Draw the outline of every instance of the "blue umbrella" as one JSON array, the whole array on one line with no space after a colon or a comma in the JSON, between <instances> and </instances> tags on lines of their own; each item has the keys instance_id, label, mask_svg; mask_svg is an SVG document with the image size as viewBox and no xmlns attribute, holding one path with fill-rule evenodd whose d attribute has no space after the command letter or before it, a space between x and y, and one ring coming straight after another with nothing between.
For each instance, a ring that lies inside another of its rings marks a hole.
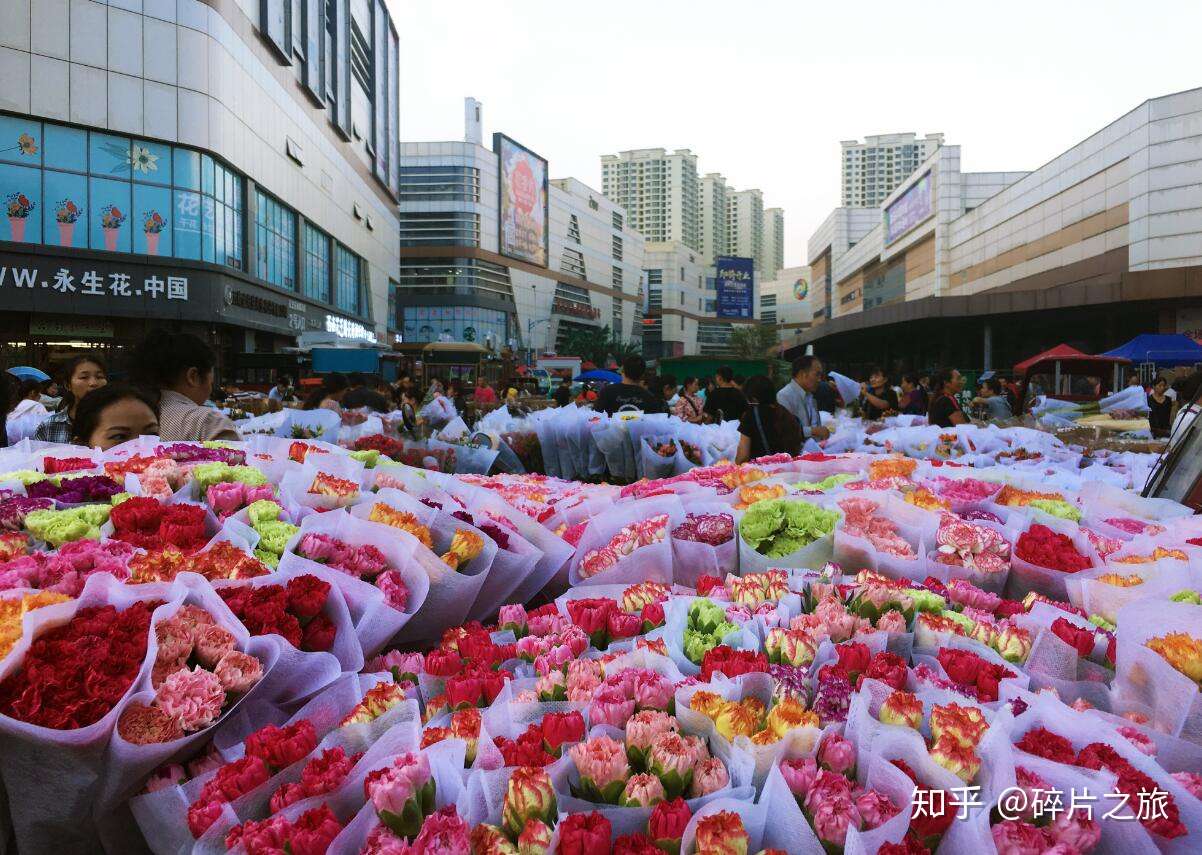
<instances>
[{"instance_id":1,"label":"blue umbrella","mask_svg":"<svg viewBox=\"0 0 1202 855\"><path fill-rule=\"evenodd\" d=\"M621 381L621 376L616 372L600 369L596 369L584 372L573 379L576 381L602 381L612 383L617 383Z\"/></svg>"},{"instance_id":2,"label":"blue umbrella","mask_svg":"<svg viewBox=\"0 0 1202 855\"><path fill-rule=\"evenodd\" d=\"M40 382L44 382L51 379L49 375L37 368L30 366L17 366L7 369L8 373L22 379L32 379Z\"/></svg>"}]
</instances>

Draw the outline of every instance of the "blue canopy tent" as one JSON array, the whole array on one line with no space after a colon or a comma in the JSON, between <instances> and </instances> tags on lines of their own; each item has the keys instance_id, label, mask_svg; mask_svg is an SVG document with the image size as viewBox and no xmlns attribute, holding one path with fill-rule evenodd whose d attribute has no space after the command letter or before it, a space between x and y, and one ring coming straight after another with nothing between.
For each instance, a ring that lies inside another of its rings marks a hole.
<instances>
[{"instance_id":1,"label":"blue canopy tent","mask_svg":"<svg viewBox=\"0 0 1202 855\"><path fill-rule=\"evenodd\" d=\"M1182 366L1191 366L1197 363L1202 363L1202 345L1185 334L1141 334L1125 344L1101 355L1125 358L1136 364L1152 362L1159 368Z\"/></svg>"},{"instance_id":2,"label":"blue canopy tent","mask_svg":"<svg viewBox=\"0 0 1202 855\"><path fill-rule=\"evenodd\" d=\"M621 376L615 372L602 369L593 369L595 370L585 371L573 379L576 381L599 381L613 383L617 383L621 381Z\"/></svg>"}]
</instances>

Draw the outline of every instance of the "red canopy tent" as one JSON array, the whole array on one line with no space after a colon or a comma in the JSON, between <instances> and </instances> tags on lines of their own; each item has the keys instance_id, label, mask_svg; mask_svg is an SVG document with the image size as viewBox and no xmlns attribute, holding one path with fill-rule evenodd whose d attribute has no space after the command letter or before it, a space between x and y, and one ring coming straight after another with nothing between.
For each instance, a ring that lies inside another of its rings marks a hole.
<instances>
[{"instance_id":1,"label":"red canopy tent","mask_svg":"<svg viewBox=\"0 0 1202 855\"><path fill-rule=\"evenodd\" d=\"M1107 371L1113 372L1112 388L1119 389L1118 366L1131 363L1129 359L1102 355L1090 355L1063 343L1048 350L1033 356L1015 365L1015 374L1019 377L1020 399L1026 402L1028 384L1031 377L1038 374L1053 374L1052 393L1058 398L1072 400L1082 400L1090 397L1063 392L1056 394L1055 390L1060 389L1062 375L1091 375L1104 377Z\"/></svg>"}]
</instances>

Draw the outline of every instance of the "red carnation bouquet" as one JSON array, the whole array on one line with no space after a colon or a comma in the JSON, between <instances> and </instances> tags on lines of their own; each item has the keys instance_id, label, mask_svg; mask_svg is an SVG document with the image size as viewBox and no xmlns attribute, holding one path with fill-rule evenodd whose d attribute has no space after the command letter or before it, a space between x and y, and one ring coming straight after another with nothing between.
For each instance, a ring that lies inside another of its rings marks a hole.
<instances>
[{"instance_id":1,"label":"red carnation bouquet","mask_svg":"<svg viewBox=\"0 0 1202 855\"><path fill-rule=\"evenodd\" d=\"M337 632L337 625L325 612L331 589L330 583L311 575L300 575L289 579L286 584L269 584L256 587L249 585L224 586L217 589L218 594L251 634L256 636L272 634L279 635L295 648L307 652L332 651Z\"/></svg>"},{"instance_id":2,"label":"red carnation bouquet","mask_svg":"<svg viewBox=\"0 0 1202 855\"><path fill-rule=\"evenodd\" d=\"M952 683L969 696L974 697L984 703L990 703L998 700L1000 680L1015 677L1015 673L1001 665L990 661L971 651L957 648L943 647L937 652L937 659Z\"/></svg>"},{"instance_id":3,"label":"red carnation bouquet","mask_svg":"<svg viewBox=\"0 0 1202 855\"><path fill-rule=\"evenodd\" d=\"M1034 565L1067 573L1075 573L1092 567L1091 559L1079 551L1070 537L1041 524L1033 524L1029 530L1021 534L1015 546L1014 555L1022 560Z\"/></svg>"},{"instance_id":4,"label":"red carnation bouquet","mask_svg":"<svg viewBox=\"0 0 1202 855\"><path fill-rule=\"evenodd\" d=\"M127 542L147 550L155 550L169 546L184 553L191 553L202 547L209 540L205 526L206 512L202 506L189 504L165 504L156 499L147 497L132 497L113 507L110 514L110 520L114 528L113 538Z\"/></svg>"},{"instance_id":5,"label":"red carnation bouquet","mask_svg":"<svg viewBox=\"0 0 1202 855\"><path fill-rule=\"evenodd\" d=\"M95 724L118 705L138 676L146 656L152 609L159 603L136 602L121 610L111 604L79 608L72 618L37 635L17 668L0 683L0 713L22 722L56 730L73 730Z\"/></svg>"}]
</instances>

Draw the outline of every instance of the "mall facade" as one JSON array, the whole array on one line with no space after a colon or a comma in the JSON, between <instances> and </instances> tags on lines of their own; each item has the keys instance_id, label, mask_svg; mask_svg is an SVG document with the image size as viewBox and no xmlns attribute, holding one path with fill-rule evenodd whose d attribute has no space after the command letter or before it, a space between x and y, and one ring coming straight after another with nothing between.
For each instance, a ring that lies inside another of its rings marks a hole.
<instances>
[{"instance_id":1,"label":"mall facade","mask_svg":"<svg viewBox=\"0 0 1202 855\"><path fill-rule=\"evenodd\" d=\"M393 318L395 330L407 342L451 340L476 342L497 355L506 349L524 356L561 350L565 339L574 329L608 329L624 342L637 333L641 319L644 239L627 224L625 210L576 178L549 179L547 161L521 143L499 133L484 145L481 104L470 98L465 100L465 140L402 143L400 155L400 272Z\"/></svg>"},{"instance_id":2,"label":"mall facade","mask_svg":"<svg viewBox=\"0 0 1202 855\"><path fill-rule=\"evenodd\" d=\"M1202 88L1151 99L1031 172L961 172L959 146L938 147L878 208L836 208L808 241L813 325L797 337L791 354L812 345L827 361L852 371L876 362L892 371L941 365L968 368L1004 368L1061 341L1091 353L1107 350L1145 332L1184 332L1202 338Z\"/></svg>"},{"instance_id":3,"label":"mall facade","mask_svg":"<svg viewBox=\"0 0 1202 855\"><path fill-rule=\"evenodd\" d=\"M396 199L399 181L398 32L383 0L145 0L133 4L7 0L0 28L0 187L6 208L0 231L0 360L52 367L84 349L104 351L114 360L152 326L194 332L213 345L227 380L266 381L283 351L313 336L342 343L387 342L388 318L398 272Z\"/></svg>"}]
</instances>

